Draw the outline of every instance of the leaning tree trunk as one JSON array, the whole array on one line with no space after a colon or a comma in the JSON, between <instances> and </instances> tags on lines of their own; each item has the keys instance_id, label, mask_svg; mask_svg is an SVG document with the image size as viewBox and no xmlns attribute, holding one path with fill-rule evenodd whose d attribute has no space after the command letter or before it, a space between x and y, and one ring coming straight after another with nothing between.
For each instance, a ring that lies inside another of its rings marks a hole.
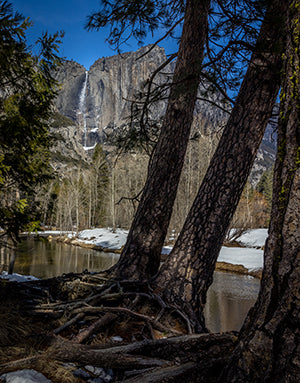
<instances>
[{"instance_id":1,"label":"leaning tree trunk","mask_svg":"<svg viewBox=\"0 0 300 383\"><path fill-rule=\"evenodd\" d=\"M299 50L300 46L299 42L300 28L299 30L300 5L299 1L293 0L290 9L290 30L285 57L285 80L282 87L281 100L281 111L278 129L278 150L275 168L272 211L268 238L265 251L264 269L261 287L258 299L254 307L249 313L240 335L240 342L234 353L230 364L220 382L277 382L300 382L300 121Z\"/></svg>"},{"instance_id":2,"label":"leaning tree trunk","mask_svg":"<svg viewBox=\"0 0 300 383\"><path fill-rule=\"evenodd\" d=\"M116 277L141 280L146 280L157 272L160 262L161 251L168 227L180 177L193 119L193 113L200 79L201 67L207 30L207 17L210 4L210 0L187 0L186 7L184 25L167 109L158 143L150 166L143 194L128 236L127 242L116 266L111 271Z\"/></svg>"},{"instance_id":3,"label":"leaning tree trunk","mask_svg":"<svg viewBox=\"0 0 300 383\"><path fill-rule=\"evenodd\" d=\"M234 213L249 174L278 94L280 83L280 71L282 64L281 60L284 21L287 10L287 1L275 0L266 14L257 43L235 105L195 200L188 215L180 235L171 253L155 279L154 285L159 289L168 301L185 307L190 316L194 316L196 330L201 332L205 329L203 313L207 290L212 281L215 264L227 230Z\"/></svg>"}]
</instances>

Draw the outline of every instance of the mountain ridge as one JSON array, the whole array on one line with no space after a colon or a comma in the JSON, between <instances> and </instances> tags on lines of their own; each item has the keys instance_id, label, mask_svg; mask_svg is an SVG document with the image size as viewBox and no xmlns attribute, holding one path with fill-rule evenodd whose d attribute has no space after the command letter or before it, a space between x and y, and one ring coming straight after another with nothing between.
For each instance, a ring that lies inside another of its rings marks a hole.
<instances>
[{"instance_id":1,"label":"mountain ridge","mask_svg":"<svg viewBox=\"0 0 300 383\"><path fill-rule=\"evenodd\" d=\"M87 151L92 150L96 143L106 141L105 129L109 126L117 127L123 124L130 113L130 102L141 89L150 76L166 59L165 49L155 46L146 56L145 53L150 50L151 46L147 46L133 52L127 52L117 55L99 58L91 66L88 71L80 64L74 61L66 61L57 74L57 79L62 85L56 101L57 110L63 115L71 119L78 128L76 138ZM262 172L268 169L274 161L276 144L270 140L272 127L268 126L267 131L257 157L252 173L252 184L257 183ZM227 119L227 114L220 109L206 102L198 101L194 112L204 121L208 129L214 129L224 124ZM168 64L161 73L157 75L156 81L158 85L165 81L174 68L174 64ZM164 101L159 103L154 111L157 118L163 116L167 103ZM218 102L218 95L213 95L212 100Z\"/></svg>"}]
</instances>

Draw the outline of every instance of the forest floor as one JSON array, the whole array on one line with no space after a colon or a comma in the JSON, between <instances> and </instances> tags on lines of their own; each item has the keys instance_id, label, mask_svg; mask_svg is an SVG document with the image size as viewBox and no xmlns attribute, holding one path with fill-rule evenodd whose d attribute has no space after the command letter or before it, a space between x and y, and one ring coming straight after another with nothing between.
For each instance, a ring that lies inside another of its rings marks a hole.
<instances>
[{"instance_id":1,"label":"forest floor","mask_svg":"<svg viewBox=\"0 0 300 383\"><path fill-rule=\"evenodd\" d=\"M71 274L56 278L19 283L15 282L0 281L0 297L1 301L0 314L0 382L7 382L74 383L125 382L129 383L140 382L199 382L195 375L204 377L207 373L207 382L213 381L226 361L237 340L237 333L209 334L193 334L189 320L178 308L169 306L145 284L108 281L102 274ZM14 380L12 374L17 372L22 375ZM44 374L31 378L27 377L38 373Z\"/></svg>"}]
</instances>

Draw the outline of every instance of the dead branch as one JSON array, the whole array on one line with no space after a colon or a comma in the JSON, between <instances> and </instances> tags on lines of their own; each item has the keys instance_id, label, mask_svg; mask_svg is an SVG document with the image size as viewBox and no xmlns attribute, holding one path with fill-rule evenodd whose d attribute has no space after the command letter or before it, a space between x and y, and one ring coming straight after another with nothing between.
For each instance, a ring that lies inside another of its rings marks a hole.
<instances>
[{"instance_id":1,"label":"dead branch","mask_svg":"<svg viewBox=\"0 0 300 383\"><path fill-rule=\"evenodd\" d=\"M78 334L74 339L74 341L78 343L82 343L92 335L96 333L102 328L111 323L115 321L117 317L117 315L108 313L102 317L95 322L90 326L79 333ZM85 315L83 314L77 314L77 316L80 315Z\"/></svg>"},{"instance_id":2,"label":"dead branch","mask_svg":"<svg viewBox=\"0 0 300 383\"><path fill-rule=\"evenodd\" d=\"M162 41L169 35L170 35L173 30L184 20L184 17L182 17L168 30L164 36L159 39L153 44L152 45L150 49L136 59L136 61L137 61L148 54Z\"/></svg>"},{"instance_id":3,"label":"dead branch","mask_svg":"<svg viewBox=\"0 0 300 383\"><path fill-rule=\"evenodd\" d=\"M84 317L84 314L80 313L78 314L70 320L65 323L59 327L57 328L53 331L55 335L57 335L69 327L76 323Z\"/></svg>"},{"instance_id":4,"label":"dead branch","mask_svg":"<svg viewBox=\"0 0 300 383\"><path fill-rule=\"evenodd\" d=\"M33 357L24 358L14 361L4 364L0 365L0 375L13 371L15 371L21 369L27 369L34 368L37 362L40 358L40 356L31 356Z\"/></svg>"}]
</instances>

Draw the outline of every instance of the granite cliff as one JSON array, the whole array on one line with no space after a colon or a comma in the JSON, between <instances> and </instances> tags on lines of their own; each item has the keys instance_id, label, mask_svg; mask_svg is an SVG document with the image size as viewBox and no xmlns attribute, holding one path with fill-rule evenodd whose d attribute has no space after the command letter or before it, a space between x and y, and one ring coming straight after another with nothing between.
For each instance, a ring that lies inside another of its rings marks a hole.
<instances>
[{"instance_id":1,"label":"granite cliff","mask_svg":"<svg viewBox=\"0 0 300 383\"><path fill-rule=\"evenodd\" d=\"M104 134L105 128L109 125L119 126L125 118L129 115L131 102L130 101L141 88L143 82L147 80L151 74L166 58L165 53L163 48L156 47L147 55L137 60L141 56L150 48L144 47L135 52L124 53L120 55L98 59L91 67L88 71L81 65L73 61L66 61L58 73L57 78L61 84L61 90L57 98L56 103L57 108L61 114L71 119L78 124L82 138L82 142L85 147L89 147L93 146L95 142L104 140ZM159 75L157 82L163 81L164 75Z\"/></svg>"},{"instance_id":2,"label":"granite cliff","mask_svg":"<svg viewBox=\"0 0 300 383\"><path fill-rule=\"evenodd\" d=\"M88 71L81 65L73 61L66 61L58 73L57 78L61 85L61 90L56 101L57 111L72 120L77 127L77 132L72 126L72 137L88 151L93 148L96 143L105 141L105 130L109 127L118 127L129 116L130 112L131 101L142 88L143 84L150 76L166 59L164 49L157 46L146 55L142 56L149 50L149 46L141 48L137 51L98 59ZM275 150L275 143L271 136L273 129L269 127L262 144L252 174L253 186L257 183L262 172L271 166L274 160ZM228 115L211 104L203 101L198 101L195 110L195 120L201 119L204 123L208 130L219 126L226 121ZM168 65L155 79L156 84L161 84L173 71L174 65ZM166 107L166 101L159 102L153 112L156 117L162 116ZM211 97L213 102L218 102L216 95Z\"/></svg>"}]
</instances>

